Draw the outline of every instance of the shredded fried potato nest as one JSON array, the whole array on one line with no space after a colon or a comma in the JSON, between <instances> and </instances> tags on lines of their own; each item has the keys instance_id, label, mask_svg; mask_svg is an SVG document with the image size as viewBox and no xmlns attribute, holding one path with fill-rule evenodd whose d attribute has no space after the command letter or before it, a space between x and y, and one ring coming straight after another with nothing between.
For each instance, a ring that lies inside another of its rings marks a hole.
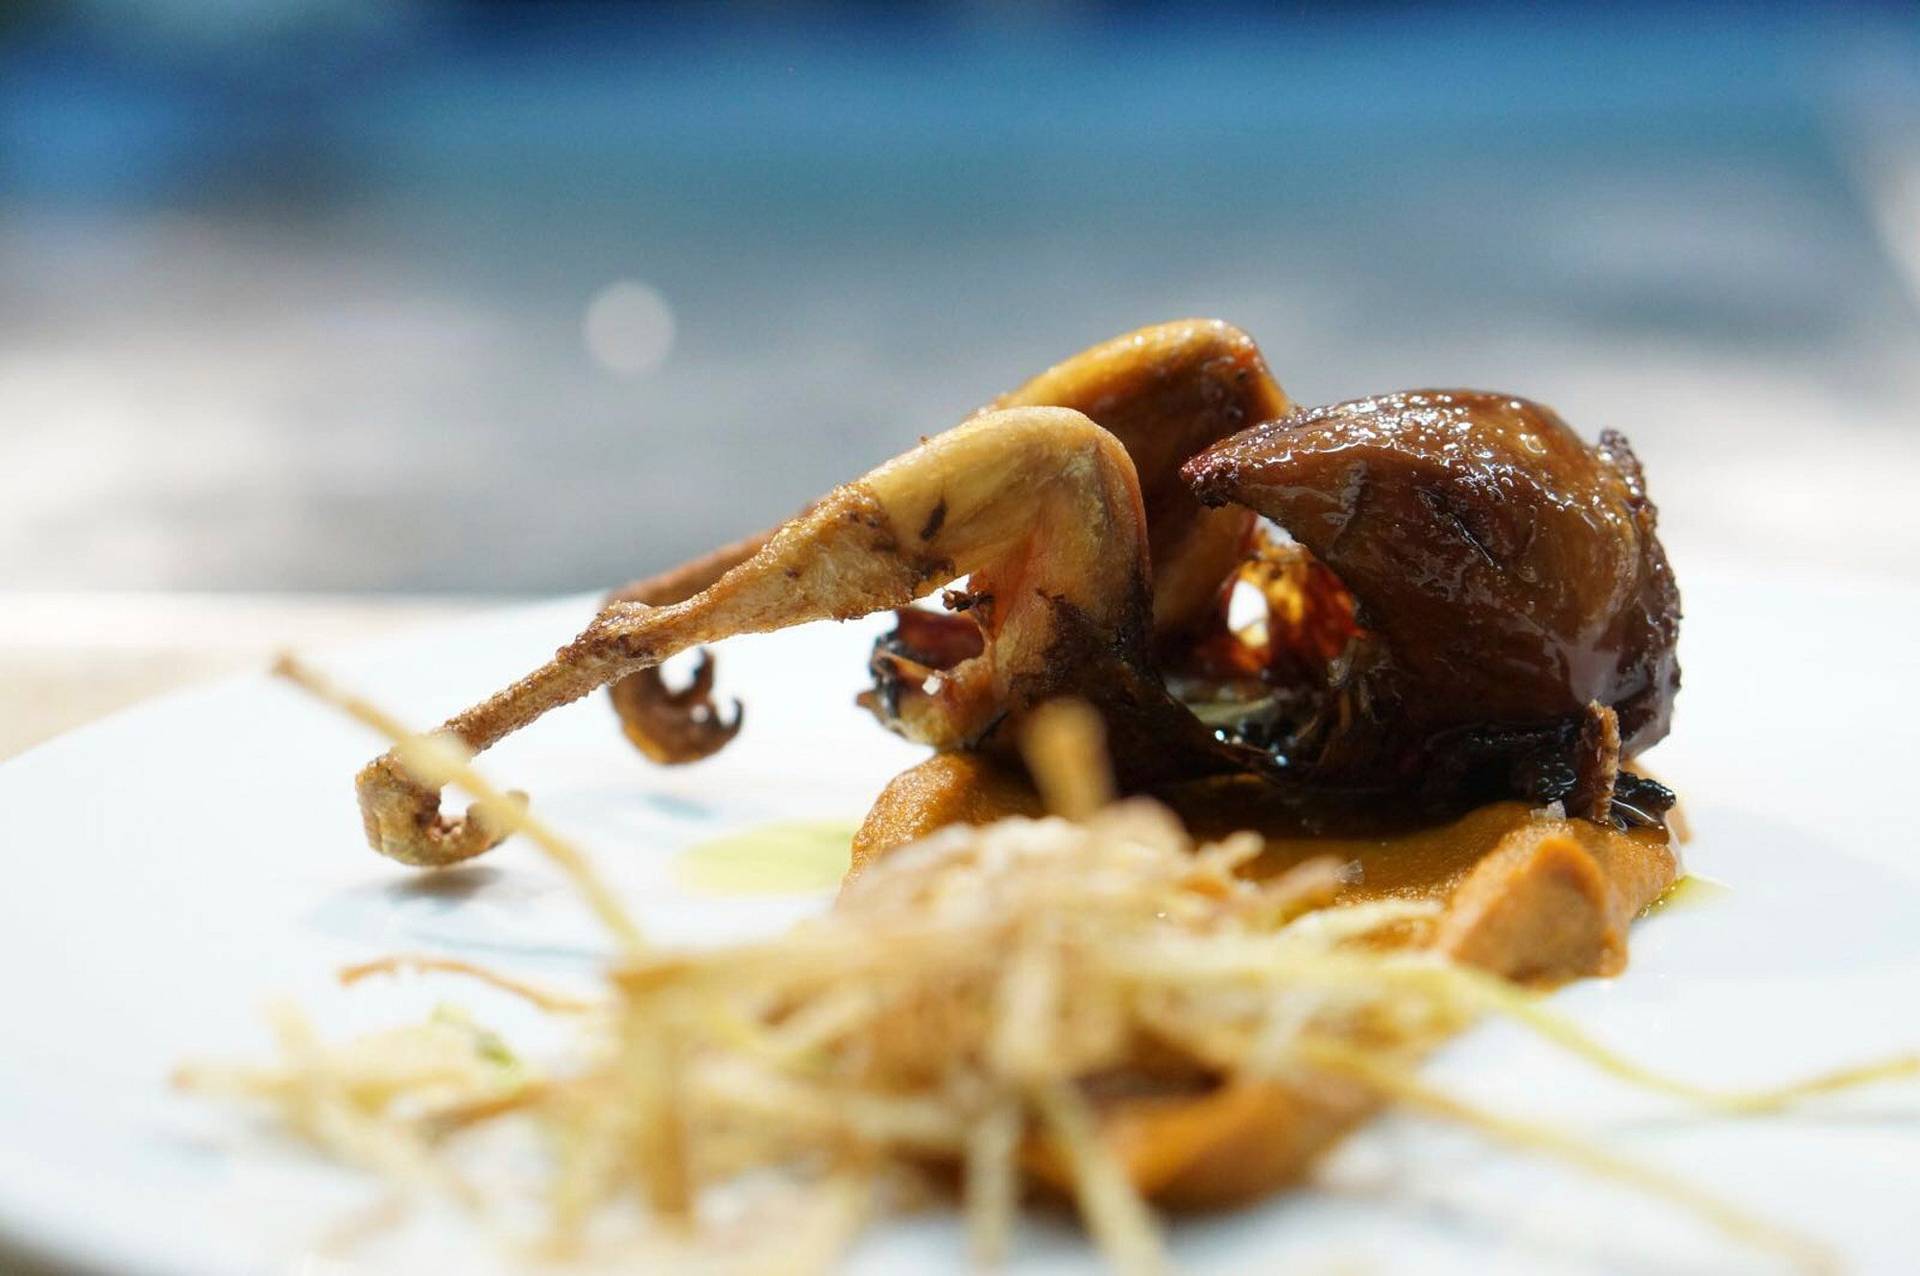
<instances>
[{"instance_id":1,"label":"shredded fried potato nest","mask_svg":"<svg viewBox=\"0 0 1920 1276\"><path fill-rule=\"evenodd\" d=\"M565 997L451 958L396 958L343 971L343 980L408 969L478 978L578 1023L581 1044L570 1058L536 1069L457 1013L328 1048L292 1010L276 1017L283 1059L275 1067L188 1067L178 1077L189 1089L259 1101L311 1143L410 1192L436 1192L485 1210L491 1198L454 1169L458 1134L506 1119L531 1121L549 1135L541 1254L580 1257L609 1243L597 1220L620 1205L642 1204L651 1239L622 1234L625 1245L697 1247L724 1233L712 1204L724 1193L769 1174L796 1186L766 1261L785 1271L830 1267L870 1215L956 1177L975 1260L990 1263L1006 1252L1036 1156L1063 1167L1082 1221L1115 1268L1132 1273L1165 1269L1160 1224L1101 1135L1103 1080L1178 1088L1327 1076L1660 1195L1743 1240L1820 1267L1825 1252L1693 1186L1621 1158L1574 1135L1474 1110L1417 1079L1420 1058L1481 1015L1503 1015L1612 1076L1723 1112L1766 1112L1818 1093L1920 1072L1912 1056L1764 1092L1728 1095L1666 1078L1612 1054L1521 988L1423 952L1386 950L1369 939L1431 920L1432 904L1338 904L1340 865L1320 860L1262 882L1236 872L1262 845L1253 833L1198 846L1165 808L1136 798L1063 817L949 828L877 862L846 887L836 908L767 942L696 951L653 951L575 851L545 829L539 843L577 878L623 948L599 1003ZM1054 759L1035 767L1078 804L1101 786L1065 772L1096 749L1084 719L1067 714L1040 728ZM281 672L385 730L392 722L288 660ZM447 759L447 779L468 782L465 759Z\"/></svg>"}]
</instances>

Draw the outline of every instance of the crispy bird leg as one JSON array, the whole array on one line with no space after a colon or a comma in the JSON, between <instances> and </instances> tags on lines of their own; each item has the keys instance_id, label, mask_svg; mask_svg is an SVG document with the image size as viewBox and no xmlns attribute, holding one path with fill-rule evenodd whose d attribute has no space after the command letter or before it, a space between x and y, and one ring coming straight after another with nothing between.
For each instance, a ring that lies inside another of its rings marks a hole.
<instances>
[{"instance_id":1,"label":"crispy bird leg","mask_svg":"<svg viewBox=\"0 0 1920 1276\"><path fill-rule=\"evenodd\" d=\"M1153 569L1153 632L1157 649L1178 646L1211 623L1226 583L1245 551L1255 515L1241 508L1207 509L1192 495L1179 473L1185 460L1254 423L1280 416L1291 406L1250 336L1219 320L1189 319L1151 326L1096 345L1049 369L979 411L1052 406L1078 410L1117 437L1130 456L1140 481ZM729 720L711 700L714 665L704 652L690 687L670 691L655 668L617 680L610 692L627 738L653 761L667 765L696 761L722 749L737 733L741 719L738 701ZM983 579L953 601L976 610L972 620L921 613L904 614L896 639L874 659L884 691L868 701L893 728L923 739L918 689L929 677L977 654L990 619L994 585ZM684 601L757 552L774 533L770 531L734 543L670 571L626 586L607 599L661 606Z\"/></svg>"},{"instance_id":2,"label":"crispy bird leg","mask_svg":"<svg viewBox=\"0 0 1920 1276\"><path fill-rule=\"evenodd\" d=\"M1291 406L1250 335L1219 320L1188 319L1142 328L1085 350L998 399L987 409L1045 405L1075 408L1115 435L1126 449L1138 474L1148 524L1154 595L1154 629L1158 642L1179 641L1209 621L1223 588L1246 553L1255 514L1240 507L1209 508L1194 496L1180 469L1188 460L1249 426L1284 415Z\"/></svg>"},{"instance_id":3,"label":"crispy bird leg","mask_svg":"<svg viewBox=\"0 0 1920 1276\"><path fill-rule=\"evenodd\" d=\"M736 737L743 720L743 706L735 700L731 719L723 717L712 698L714 663L709 653L702 651L690 685L677 691L668 688L657 667L645 669L612 683L609 693L627 739L653 762L665 765L690 763L712 755ZM666 572L634 582L610 594L604 602L659 607L682 602L712 586L722 576L760 551L775 534L777 527L734 542Z\"/></svg>"},{"instance_id":4,"label":"crispy bird leg","mask_svg":"<svg viewBox=\"0 0 1920 1276\"><path fill-rule=\"evenodd\" d=\"M1223 624L1225 596L1236 566L1248 550L1256 515L1245 508L1206 508L1180 476L1184 461L1246 427L1289 409L1252 338L1218 320L1189 319L1143 328L1088 349L1032 379L981 411L1027 406L1057 406L1080 411L1113 434L1127 451L1139 476L1152 566L1151 645L1123 662L1106 661L1110 690L1090 697L1107 712L1135 719L1121 737L1142 737L1141 749L1120 748L1129 780L1203 764L1211 746L1191 740L1192 730L1159 711L1163 693L1144 672ZM989 571L970 578L966 591L947 595L948 608L965 615L903 610L898 627L877 643L870 663L876 687L861 700L887 728L918 742L944 748L948 737L936 726L929 730L928 687L940 686L947 670L975 654L994 628L994 606L1003 584ZM1173 739L1149 740L1148 722Z\"/></svg>"},{"instance_id":5,"label":"crispy bird leg","mask_svg":"<svg viewBox=\"0 0 1920 1276\"><path fill-rule=\"evenodd\" d=\"M706 589L669 606L614 601L554 659L503 691L449 720L440 730L478 752L552 709L698 645L741 633L766 632L825 618L845 619L907 604L934 584L968 573L992 578L1000 596L983 653L948 672L928 716L928 730L954 746L976 741L1009 714L1057 690L1062 644L1126 652L1145 643L1147 528L1135 469L1120 441L1076 410L1026 406L983 413L827 495ZM500 841L501 830L481 812L454 819L441 814L439 792L416 781L390 752L363 768L356 785L370 843L389 857L415 866L444 866L476 856Z\"/></svg>"}]
</instances>

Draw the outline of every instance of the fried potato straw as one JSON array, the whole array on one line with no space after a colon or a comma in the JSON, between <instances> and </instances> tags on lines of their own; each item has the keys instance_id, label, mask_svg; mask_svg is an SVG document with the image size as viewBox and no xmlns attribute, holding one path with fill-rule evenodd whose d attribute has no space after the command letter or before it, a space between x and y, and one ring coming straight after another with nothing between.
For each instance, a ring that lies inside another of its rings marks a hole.
<instances>
[{"instance_id":1,"label":"fried potato straw","mask_svg":"<svg viewBox=\"0 0 1920 1276\"><path fill-rule=\"evenodd\" d=\"M1338 904L1339 865L1316 861L1262 882L1237 872L1261 847L1252 833L1197 846L1171 812L1140 798L1088 808L1103 781L1073 771L1098 766L1097 722L1070 710L1043 716L1031 760L1049 792L1084 818L1008 819L983 828L952 827L882 859L846 886L835 909L769 941L687 952L651 950L580 854L507 801L504 816L557 860L627 948L609 972L605 1004L557 995L454 959L406 956L349 968L343 981L403 970L478 978L577 1024L579 1047L543 1070L522 1061L495 1037L453 1013L328 1049L290 1011L279 1018L283 1062L271 1068L183 1068L178 1081L193 1090L260 1101L322 1151L378 1174L402 1194L451 1196L492 1220L507 1199L456 1173L458 1133L512 1117L537 1123L553 1152L541 1175L545 1222L530 1248L549 1257L706 1260L784 1271L830 1268L870 1215L920 1199L955 1176L974 1260L988 1264L1006 1255L1023 1195L1046 1188L1073 1199L1091 1237L1118 1271L1147 1274L1168 1266L1160 1224L1108 1128L1134 1095L1165 1103L1279 1082L1306 1096L1341 1086L1469 1126L1495 1139L1649 1192L1742 1240L1812 1269L1826 1265L1826 1251L1680 1179L1645 1167L1572 1134L1479 1111L1428 1087L1415 1072L1424 1055L1484 1014L1502 1015L1614 1078L1718 1112L1765 1113L1831 1090L1916 1075L1914 1055L1760 1092L1726 1093L1671 1079L1616 1055L1516 986L1425 953L1384 950L1378 937L1432 924L1432 904ZM285 674L403 743L412 739L386 716L288 659ZM758 1210L793 1209L753 1247L725 1217L741 1198ZM506 797L452 759L437 772L495 806Z\"/></svg>"}]
</instances>

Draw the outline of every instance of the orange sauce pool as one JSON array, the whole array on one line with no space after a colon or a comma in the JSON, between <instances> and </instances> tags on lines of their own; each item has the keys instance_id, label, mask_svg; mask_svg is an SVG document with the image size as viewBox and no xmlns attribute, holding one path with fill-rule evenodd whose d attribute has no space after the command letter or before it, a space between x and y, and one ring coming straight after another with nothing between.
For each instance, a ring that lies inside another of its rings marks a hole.
<instances>
[{"instance_id":1,"label":"orange sauce pool","mask_svg":"<svg viewBox=\"0 0 1920 1276\"><path fill-rule=\"evenodd\" d=\"M1248 870L1255 876L1271 876L1316 857L1335 856L1346 862L1355 876L1343 899L1444 899L1507 836L1543 818L1523 802L1491 802L1448 820L1360 831L1304 831L1286 814L1247 808L1214 792L1188 800L1176 794L1172 802L1198 835L1218 836L1243 827L1262 831L1267 848ZM1652 848L1668 845L1668 832L1658 827L1622 832L1581 821L1560 821L1560 825L1582 843L1600 843L1623 839Z\"/></svg>"}]
</instances>

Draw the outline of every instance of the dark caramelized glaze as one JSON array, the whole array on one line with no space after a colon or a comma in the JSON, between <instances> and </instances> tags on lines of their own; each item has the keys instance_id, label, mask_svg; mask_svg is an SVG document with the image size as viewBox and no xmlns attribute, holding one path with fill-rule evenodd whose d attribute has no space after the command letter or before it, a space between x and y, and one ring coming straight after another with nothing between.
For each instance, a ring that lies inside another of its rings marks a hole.
<instances>
[{"instance_id":1,"label":"dark caramelized glaze","mask_svg":"<svg viewBox=\"0 0 1920 1276\"><path fill-rule=\"evenodd\" d=\"M1244 431L1189 461L1184 473L1204 502L1244 504L1279 523L1352 591L1363 633L1332 671L1332 694L1291 743L1289 765L1319 782L1426 786L1464 795L1554 800L1574 790L1580 733L1601 709L1618 716L1619 756L1630 757L1665 735L1679 678L1675 651L1680 605L1637 463L1624 437L1610 432L1589 447L1548 408L1509 396L1469 391L1416 391L1298 411Z\"/></svg>"}]
</instances>

